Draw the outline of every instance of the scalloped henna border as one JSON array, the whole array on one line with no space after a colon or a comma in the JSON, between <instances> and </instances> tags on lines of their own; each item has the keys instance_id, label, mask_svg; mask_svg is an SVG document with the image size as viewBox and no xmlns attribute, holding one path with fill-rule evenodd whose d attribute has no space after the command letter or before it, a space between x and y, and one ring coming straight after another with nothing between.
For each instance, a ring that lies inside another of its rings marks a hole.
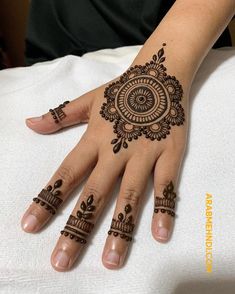
<instances>
[{"instance_id":1,"label":"scalloped henna border","mask_svg":"<svg viewBox=\"0 0 235 294\"><path fill-rule=\"evenodd\" d=\"M116 153L120 151L121 147L128 148L128 142L133 140L137 140L139 136L145 135L145 137L153 141L166 138L170 133L171 126L182 126L185 120L184 110L180 102L183 95L183 90L181 85L175 76L166 75L166 67L161 64L165 61L164 52L164 48L162 47L157 54L153 55L152 60L142 65L135 65L128 70L120 77L118 81L113 82L106 87L104 92L104 96L106 100L101 107L100 114L104 119L114 123L113 127L113 131L116 136L111 142L113 145L113 152ZM161 106L156 103L161 99ZM163 43L163 47L167 44ZM163 111L165 106L165 112Z\"/></svg>"}]
</instances>

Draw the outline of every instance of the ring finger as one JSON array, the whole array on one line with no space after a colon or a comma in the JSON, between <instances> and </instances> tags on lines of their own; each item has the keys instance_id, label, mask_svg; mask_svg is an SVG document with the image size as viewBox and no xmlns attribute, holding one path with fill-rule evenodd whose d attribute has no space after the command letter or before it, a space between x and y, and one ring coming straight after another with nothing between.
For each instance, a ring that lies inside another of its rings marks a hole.
<instances>
[{"instance_id":1,"label":"ring finger","mask_svg":"<svg viewBox=\"0 0 235 294\"><path fill-rule=\"evenodd\" d=\"M102 259L104 266L110 269L117 269L123 265L130 243L135 225L143 194L145 191L146 185L155 161L151 156L139 156L132 158L128 163L123 177L117 202L111 225L106 241L103 252Z\"/></svg>"}]
</instances>

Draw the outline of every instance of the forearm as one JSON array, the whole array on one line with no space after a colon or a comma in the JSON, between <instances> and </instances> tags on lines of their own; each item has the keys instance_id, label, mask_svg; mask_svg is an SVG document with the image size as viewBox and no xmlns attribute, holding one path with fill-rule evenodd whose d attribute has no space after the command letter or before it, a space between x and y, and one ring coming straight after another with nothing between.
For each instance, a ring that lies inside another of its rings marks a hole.
<instances>
[{"instance_id":1,"label":"forearm","mask_svg":"<svg viewBox=\"0 0 235 294\"><path fill-rule=\"evenodd\" d=\"M144 62L149 61L156 52L162 47L162 43L166 43L165 51L166 53L166 60L164 63L170 73L176 76L181 82L184 88L190 88L190 86L194 76L202 61L219 36L228 24L235 12L235 0L178 0L175 3L156 29L146 42L132 64L141 64Z\"/></svg>"}]
</instances>

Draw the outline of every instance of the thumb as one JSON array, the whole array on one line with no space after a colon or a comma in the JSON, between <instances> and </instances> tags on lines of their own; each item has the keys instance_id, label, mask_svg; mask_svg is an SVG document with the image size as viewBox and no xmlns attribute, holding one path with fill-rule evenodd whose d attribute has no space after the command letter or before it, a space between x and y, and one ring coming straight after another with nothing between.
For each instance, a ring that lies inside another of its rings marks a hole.
<instances>
[{"instance_id":1,"label":"thumb","mask_svg":"<svg viewBox=\"0 0 235 294\"><path fill-rule=\"evenodd\" d=\"M55 108L46 113L41 116L28 118L26 120L26 125L31 129L38 133L45 134L53 133L65 127L66 127L89 121L89 117L93 96L91 92L81 96L70 102L66 101Z\"/></svg>"}]
</instances>

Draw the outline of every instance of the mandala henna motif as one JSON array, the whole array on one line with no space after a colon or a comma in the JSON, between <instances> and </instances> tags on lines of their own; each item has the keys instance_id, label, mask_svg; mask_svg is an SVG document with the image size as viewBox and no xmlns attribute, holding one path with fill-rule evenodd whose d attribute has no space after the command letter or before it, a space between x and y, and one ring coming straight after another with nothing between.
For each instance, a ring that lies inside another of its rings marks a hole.
<instances>
[{"instance_id":1,"label":"mandala henna motif","mask_svg":"<svg viewBox=\"0 0 235 294\"><path fill-rule=\"evenodd\" d=\"M58 190L62 185L63 181L60 179L55 182L53 188L50 184L46 189L44 189L39 193L37 197L33 198L33 201L36 203L41 205L42 206L52 214L54 214L57 212L56 211L61 204L63 200L57 196L61 196L61 194L62 194L60 190Z\"/></svg>"},{"instance_id":2,"label":"mandala henna motif","mask_svg":"<svg viewBox=\"0 0 235 294\"><path fill-rule=\"evenodd\" d=\"M116 237L119 236L127 241L131 241L132 240L132 236L131 236L134 229L133 219L132 215L127 216L129 215L132 210L132 208L130 204L127 204L124 209L124 213L119 213L118 215L118 219L112 219L111 227L109 231L108 232L109 235L114 234L112 235Z\"/></svg>"},{"instance_id":3,"label":"mandala henna motif","mask_svg":"<svg viewBox=\"0 0 235 294\"><path fill-rule=\"evenodd\" d=\"M71 101L66 101L62 104L61 104L57 107L53 109L49 109L49 111L51 114L55 122L56 123L57 123L58 125L59 121L63 120L66 116L66 115L63 110L63 108Z\"/></svg>"},{"instance_id":4,"label":"mandala henna motif","mask_svg":"<svg viewBox=\"0 0 235 294\"><path fill-rule=\"evenodd\" d=\"M80 205L80 210L77 211L76 216L70 215L65 227L60 233L66 237L69 237L77 242L81 242L79 243L84 244L88 241L86 239L91 232L94 226L94 224L90 221L88 220L92 219L93 215L93 210L94 212L96 207L93 204L94 199L93 195L91 195L87 198L86 202L82 201Z\"/></svg>"},{"instance_id":5,"label":"mandala henna motif","mask_svg":"<svg viewBox=\"0 0 235 294\"><path fill-rule=\"evenodd\" d=\"M183 95L183 90L178 80L173 76L167 76L166 69L162 63L165 61L164 52L164 48L162 47L157 54L153 56L151 61L142 66L138 65L132 67L123 74L117 82L113 82L105 89L104 94L106 101L101 107L100 113L103 118L114 123L113 129L116 136L110 143L114 145L113 150L115 154L122 148L128 148L128 141L136 140L139 136L143 135L151 140L160 140L166 138L170 133L171 126L178 125L182 125L185 119L183 108L180 103Z\"/></svg>"},{"instance_id":6,"label":"mandala henna motif","mask_svg":"<svg viewBox=\"0 0 235 294\"><path fill-rule=\"evenodd\" d=\"M173 217L175 216L175 211L174 213L175 207L175 202L176 194L174 191L174 187L172 181L164 188L163 193L163 197L160 197L156 196L155 199L155 205L154 212L156 213L160 212L165 213L167 213Z\"/></svg>"}]
</instances>

